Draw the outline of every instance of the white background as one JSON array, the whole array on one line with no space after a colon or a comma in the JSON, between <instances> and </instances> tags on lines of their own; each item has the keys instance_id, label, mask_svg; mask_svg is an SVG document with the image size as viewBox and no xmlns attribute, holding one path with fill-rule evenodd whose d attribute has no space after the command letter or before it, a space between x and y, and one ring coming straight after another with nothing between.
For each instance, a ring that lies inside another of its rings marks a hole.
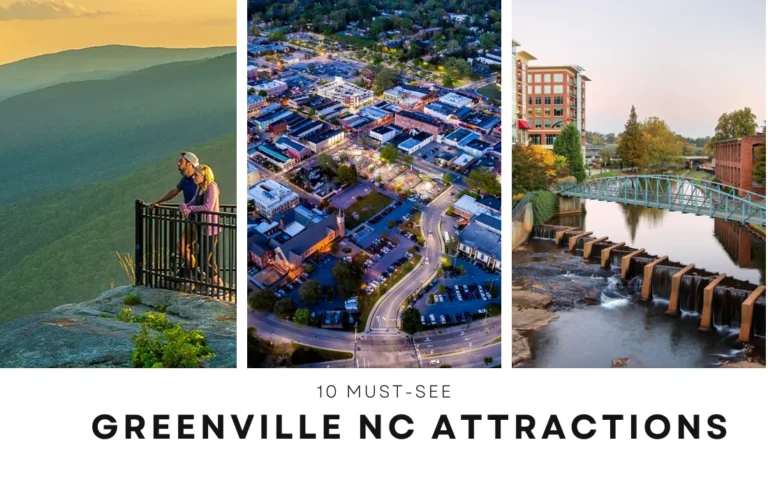
<instances>
[{"instance_id":1,"label":"white background","mask_svg":"<svg viewBox=\"0 0 768 489\"><path fill-rule=\"evenodd\" d=\"M0 488L55 487L101 488L296 487L330 488L427 487L537 487L643 488L661 486L719 488L732 486L765 487L766 425L766 370L707 370L557 370L509 369L511 349L508 326L504 330L503 369L486 370L430 369L420 370L246 370L245 343L238 345L238 370L179 371L85 370L0 370ZM341 414L341 440L274 440L261 440L257 418L250 439L239 441L228 423L225 440L202 440L196 423L197 440L125 440L120 436L108 441L99 440L90 432L94 417L105 412L114 416L166 414L283 415L288 431L298 432L298 414L308 414L308 428L320 431L323 414ZM665 440L629 439L627 420L620 425L618 440L608 440L608 423L598 425L598 434L590 440L515 440L512 419L504 425L503 440L494 440L492 423L478 423L475 440L468 440L460 414L532 414L542 428L550 414L558 414L566 431L574 415L637 414L642 419L652 414L702 416L702 427L709 414L724 414L728 433L724 440L676 440L674 434ZM346 399L345 385L402 384L407 391L419 384L450 384L451 399ZM400 412L413 417L416 433L404 442L385 435L382 440L358 440L358 416L381 414L385 419ZM504 85L515 75L510 60L512 2L503 1ZM238 118L245 126L245 48L238 51ZM438 415L450 414L457 440L430 440ZM511 324L510 294L511 268L507 259L503 274L503 324ZM240 190L244 189L246 142L244 135L238 138ZM509 110L504 115L504 161L511 161ZM335 399L319 399L316 386L334 384L339 392ZM240 46L245 42L246 4L238 4ZM245 215L241 212L239 246L242 257L246 248ZM510 195L510 166L504 164L504 194ZM504 256L511 256L509 227L504 227ZM510 88L503 89L503 105L509 109L514 102ZM246 290L246 266L240 266L240 290ZM510 214L511 199L504 199L503 213ZM245 300L238 303L240 318L245 318ZM245 191L239 193L240 208L245 208Z\"/></svg>"}]
</instances>

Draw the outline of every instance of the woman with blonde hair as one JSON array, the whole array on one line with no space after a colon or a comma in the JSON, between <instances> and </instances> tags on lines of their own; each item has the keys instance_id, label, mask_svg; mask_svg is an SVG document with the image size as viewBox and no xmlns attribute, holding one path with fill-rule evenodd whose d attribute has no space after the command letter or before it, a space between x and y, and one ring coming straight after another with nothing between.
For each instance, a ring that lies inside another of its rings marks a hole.
<instances>
[{"instance_id":1,"label":"woman with blonde hair","mask_svg":"<svg viewBox=\"0 0 768 489\"><path fill-rule=\"evenodd\" d=\"M196 260L191 252L185 258L194 268L202 262L203 269L202 271L206 278L209 277L212 284L223 287L224 283L219 278L219 272L216 258L218 241L220 231L218 214L219 210L219 197L220 191L212 169L207 165L200 165L195 171L193 179L198 188L192 202L180 205L180 210L185 217L198 213L196 221L199 228L198 233L198 246L200 259Z\"/></svg>"}]
</instances>

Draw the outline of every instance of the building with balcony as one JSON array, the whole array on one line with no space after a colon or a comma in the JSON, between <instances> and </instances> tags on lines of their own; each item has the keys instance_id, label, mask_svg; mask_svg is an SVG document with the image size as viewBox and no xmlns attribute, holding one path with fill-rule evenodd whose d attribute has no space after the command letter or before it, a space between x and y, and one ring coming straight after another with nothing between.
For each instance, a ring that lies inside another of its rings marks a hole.
<instances>
[{"instance_id":1,"label":"building with balcony","mask_svg":"<svg viewBox=\"0 0 768 489\"><path fill-rule=\"evenodd\" d=\"M582 143L582 154L586 153L586 99L585 95L586 83L591 80L583 74L584 69L575 65L573 66L529 66L525 77L526 83L526 120L528 124L528 143L539 145L552 149L555 140L563 128L570 123L574 124L581 135Z\"/></svg>"},{"instance_id":2,"label":"building with balcony","mask_svg":"<svg viewBox=\"0 0 768 489\"><path fill-rule=\"evenodd\" d=\"M515 75L513 79L513 91L516 102L512 115L512 144L528 144L528 130L530 127L526 119L527 109L527 81L528 63L536 59L533 55L519 48L521 44L514 40L512 42L512 61L515 68Z\"/></svg>"}]
</instances>

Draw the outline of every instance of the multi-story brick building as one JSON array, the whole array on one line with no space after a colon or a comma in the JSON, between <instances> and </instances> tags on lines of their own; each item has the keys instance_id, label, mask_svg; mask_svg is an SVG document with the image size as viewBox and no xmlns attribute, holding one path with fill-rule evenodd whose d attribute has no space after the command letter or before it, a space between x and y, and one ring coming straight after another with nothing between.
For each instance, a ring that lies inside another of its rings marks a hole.
<instances>
[{"instance_id":1,"label":"multi-story brick building","mask_svg":"<svg viewBox=\"0 0 768 489\"><path fill-rule=\"evenodd\" d=\"M527 98L526 117L527 121L530 126L528 130L528 140L529 144L541 145L551 149L557 136L566 125L573 123L581 134L582 144L582 155L586 151L586 99L585 94L586 82L590 80L583 74L584 68L573 66L529 66L525 78L527 86L526 91Z\"/></svg>"},{"instance_id":2,"label":"multi-story brick building","mask_svg":"<svg viewBox=\"0 0 768 489\"><path fill-rule=\"evenodd\" d=\"M748 136L720 141L715 144L715 175L720 182L737 187L746 191L757 191L761 193L765 193L764 186L755 190L752 179L752 172L756 159L755 149L760 146L765 146L766 140L766 133L760 133L753 136Z\"/></svg>"},{"instance_id":3,"label":"multi-story brick building","mask_svg":"<svg viewBox=\"0 0 768 489\"><path fill-rule=\"evenodd\" d=\"M402 111L395 114L395 125L396 125L405 129L415 129L435 135L440 134L440 124L436 119L420 113L408 111Z\"/></svg>"},{"instance_id":4,"label":"multi-story brick building","mask_svg":"<svg viewBox=\"0 0 768 489\"><path fill-rule=\"evenodd\" d=\"M513 91L516 100L516 104L512 114L512 122L513 126L512 139L513 144L521 143L528 144L528 130L530 126L526 118L527 100L527 82L528 62L537 59L528 52L517 49L521 45L513 39L512 44L512 58L516 73L513 82Z\"/></svg>"}]
</instances>

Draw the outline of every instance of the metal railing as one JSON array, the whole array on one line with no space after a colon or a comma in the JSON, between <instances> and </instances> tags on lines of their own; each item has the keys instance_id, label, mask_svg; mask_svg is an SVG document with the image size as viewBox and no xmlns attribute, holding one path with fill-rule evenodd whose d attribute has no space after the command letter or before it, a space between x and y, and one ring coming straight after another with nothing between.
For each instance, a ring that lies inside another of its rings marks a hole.
<instances>
[{"instance_id":1,"label":"metal railing","mask_svg":"<svg viewBox=\"0 0 768 489\"><path fill-rule=\"evenodd\" d=\"M218 298L234 302L236 294L236 205L220 205L220 212L198 212L184 218L177 204L164 204L153 207L138 199L135 203L135 254L134 261L136 285L173 290Z\"/></svg>"}]
</instances>

